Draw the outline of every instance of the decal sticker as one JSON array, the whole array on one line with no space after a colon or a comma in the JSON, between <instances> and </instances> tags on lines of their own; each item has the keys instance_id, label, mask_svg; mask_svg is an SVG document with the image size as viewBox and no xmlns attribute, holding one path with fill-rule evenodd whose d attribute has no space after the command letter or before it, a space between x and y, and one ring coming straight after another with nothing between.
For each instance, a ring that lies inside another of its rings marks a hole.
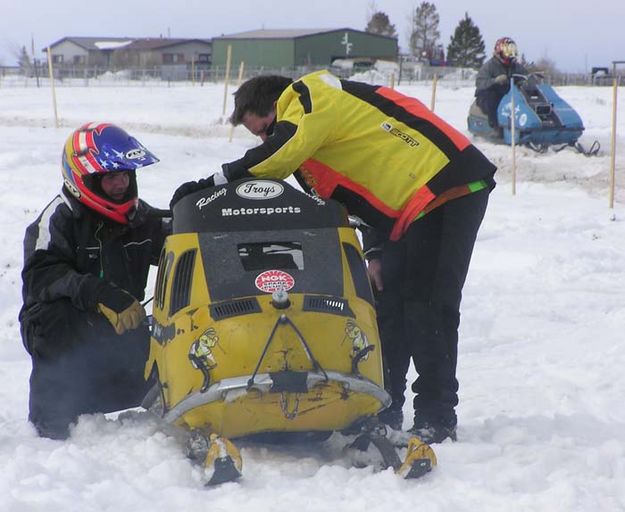
<instances>
[{"instance_id":1,"label":"decal sticker","mask_svg":"<svg viewBox=\"0 0 625 512\"><path fill-rule=\"evenodd\" d=\"M193 367L201 371L204 379L200 392L205 392L208 388L210 384L210 370L216 367L217 363L213 353L213 349L218 346L219 338L214 328L211 327L204 332L190 347L188 355Z\"/></svg>"},{"instance_id":2,"label":"decal sticker","mask_svg":"<svg viewBox=\"0 0 625 512\"><path fill-rule=\"evenodd\" d=\"M295 281L293 277L287 272L280 270L267 270L258 275L255 280L255 286L260 290L266 293L272 293L278 291L287 291L293 288Z\"/></svg>"},{"instance_id":3,"label":"decal sticker","mask_svg":"<svg viewBox=\"0 0 625 512\"><path fill-rule=\"evenodd\" d=\"M214 192L210 195L202 198L195 203L199 210L200 210L205 206L209 204L219 197L223 196L225 197L227 192L226 188L223 188Z\"/></svg>"},{"instance_id":4,"label":"decal sticker","mask_svg":"<svg viewBox=\"0 0 625 512\"><path fill-rule=\"evenodd\" d=\"M389 122L385 120L380 126L383 130L394 136L398 138L407 144L411 147L415 147L419 146L419 142L408 134L395 127Z\"/></svg>"},{"instance_id":5,"label":"decal sticker","mask_svg":"<svg viewBox=\"0 0 625 512\"><path fill-rule=\"evenodd\" d=\"M275 198L281 195L285 188L279 183L266 180L247 181L236 188L236 194L244 199L257 200L263 200Z\"/></svg>"},{"instance_id":6,"label":"decal sticker","mask_svg":"<svg viewBox=\"0 0 625 512\"><path fill-rule=\"evenodd\" d=\"M146 154L144 150L137 148L135 148L130 150L125 154L125 158L130 160L143 158Z\"/></svg>"},{"instance_id":7,"label":"decal sticker","mask_svg":"<svg viewBox=\"0 0 625 512\"><path fill-rule=\"evenodd\" d=\"M352 318L346 321L345 331L346 335L341 344L345 342L346 339L350 340L352 345L352 354L353 356L366 349L370 346L367 336L360 328ZM362 359L367 360L369 354L367 351Z\"/></svg>"},{"instance_id":8,"label":"decal sticker","mask_svg":"<svg viewBox=\"0 0 625 512\"><path fill-rule=\"evenodd\" d=\"M64 179L64 183L66 187L72 195L78 199L80 199L81 195L80 191L75 187L73 183L71 183L68 179Z\"/></svg>"},{"instance_id":9,"label":"decal sticker","mask_svg":"<svg viewBox=\"0 0 625 512\"><path fill-rule=\"evenodd\" d=\"M222 217L248 215L268 215L266 216L277 214L297 214L301 213L301 208L296 206L283 206L285 207L251 208L222 208L221 213Z\"/></svg>"},{"instance_id":10,"label":"decal sticker","mask_svg":"<svg viewBox=\"0 0 625 512\"><path fill-rule=\"evenodd\" d=\"M525 126L527 123L527 115L528 114L524 113L520 115L519 120L519 125L521 126Z\"/></svg>"}]
</instances>

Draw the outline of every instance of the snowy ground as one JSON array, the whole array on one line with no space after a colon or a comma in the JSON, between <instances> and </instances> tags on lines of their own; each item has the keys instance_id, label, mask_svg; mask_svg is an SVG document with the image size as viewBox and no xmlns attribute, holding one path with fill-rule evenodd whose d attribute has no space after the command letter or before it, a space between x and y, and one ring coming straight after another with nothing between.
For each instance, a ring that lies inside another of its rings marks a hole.
<instances>
[{"instance_id":1,"label":"snowy ground","mask_svg":"<svg viewBox=\"0 0 625 512\"><path fill-rule=\"evenodd\" d=\"M517 195L512 196L510 148L477 141L478 146L499 166L498 182L479 238L464 295L459 362L460 397L458 442L435 446L440 465L423 480L401 481L390 472L349 468L340 457L340 436L333 436L325 446L294 448L243 447L244 480L209 490L202 488L199 470L186 461L175 438L161 431L155 421L140 412L123 413L121 417L85 416L66 443L38 438L26 420L30 361L22 347L16 319L20 304L23 231L60 188L60 149L70 130L89 120L113 121L128 129L161 158L161 163L139 174L141 196L156 206L165 207L175 187L185 180L205 176L256 143L254 138L237 128L229 143L229 126L222 124L223 87L59 88L57 92L61 128L55 128L50 90L18 87L0 89L0 365L0 474L0 511L169 511L173 510L372 511L625 511L625 393L623 329L625 325L625 112L620 108L617 147L617 202L613 211L607 207L612 89L563 87L558 92L579 111L587 127L582 141L587 145L598 138L603 148L599 157L588 158L570 151L540 155L519 148ZM464 131L473 88L448 86L440 81L435 111ZM430 104L431 89L426 85L400 88Z\"/></svg>"}]
</instances>

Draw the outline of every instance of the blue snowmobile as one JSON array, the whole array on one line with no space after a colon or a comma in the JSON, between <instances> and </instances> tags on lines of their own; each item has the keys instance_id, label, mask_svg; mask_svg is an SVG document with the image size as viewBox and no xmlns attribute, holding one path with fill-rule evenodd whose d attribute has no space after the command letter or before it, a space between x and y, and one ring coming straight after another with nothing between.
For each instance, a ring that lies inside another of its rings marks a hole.
<instances>
[{"instance_id":1,"label":"blue snowmobile","mask_svg":"<svg viewBox=\"0 0 625 512\"><path fill-rule=\"evenodd\" d=\"M494 128L489 125L488 117L474 101L470 108L468 118L468 128L471 133L488 139L500 141L510 145L512 143L511 116L512 101L514 96L515 144L524 145L538 152L546 152L551 146L556 152L570 146L587 156L596 155L600 148L599 142L595 140L588 151L578 141L584 130L584 126L580 116L570 105L559 96L551 86L543 82L541 75L535 73L528 75L513 75L513 85L510 90L500 101L497 112L498 127Z\"/></svg>"}]
</instances>

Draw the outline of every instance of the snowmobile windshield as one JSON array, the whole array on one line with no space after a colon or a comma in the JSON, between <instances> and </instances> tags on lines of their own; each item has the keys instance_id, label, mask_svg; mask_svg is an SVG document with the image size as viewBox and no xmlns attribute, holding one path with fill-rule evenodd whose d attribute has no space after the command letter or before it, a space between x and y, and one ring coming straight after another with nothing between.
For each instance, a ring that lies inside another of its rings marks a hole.
<instances>
[{"instance_id":1,"label":"snowmobile windshield","mask_svg":"<svg viewBox=\"0 0 625 512\"><path fill-rule=\"evenodd\" d=\"M304 270L304 261L301 243L297 242L269 242L259 242L238 244L238 251L240 260L245 271L266 270L273 269L290 270Z\"/></svg>"}]
</instances>

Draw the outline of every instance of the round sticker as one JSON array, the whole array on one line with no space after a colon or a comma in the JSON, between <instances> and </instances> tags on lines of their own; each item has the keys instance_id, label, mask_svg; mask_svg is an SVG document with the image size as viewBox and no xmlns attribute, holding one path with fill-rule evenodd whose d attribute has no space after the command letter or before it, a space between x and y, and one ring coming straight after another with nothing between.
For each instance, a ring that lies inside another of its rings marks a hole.
<instances>
[{"instance_id":1,"label":"round sticker","mask_svg":"<svg viewBox=\"0 0 625 512\"><path fill-rule=\"evenodd\" d=\"M275 198L281 195L284 191L284 186L277 182L265 180L255 180L246 182L236 187L236 194L244 199L257 200L263 200Z\"/></svg>"},{"instance_id":2,"label":"round sticker","mask_svg":"<svg viewBox=\"0 0 625 512\"><path fill-rule=\"evenodd\" d=\"M258 275L255 280L255 286L260 290L267 293L272 293L278 291L287 291L294 287L295 281L293 277L287 272L280 270L267 270Z\"/></svg>"}]
</instances>

